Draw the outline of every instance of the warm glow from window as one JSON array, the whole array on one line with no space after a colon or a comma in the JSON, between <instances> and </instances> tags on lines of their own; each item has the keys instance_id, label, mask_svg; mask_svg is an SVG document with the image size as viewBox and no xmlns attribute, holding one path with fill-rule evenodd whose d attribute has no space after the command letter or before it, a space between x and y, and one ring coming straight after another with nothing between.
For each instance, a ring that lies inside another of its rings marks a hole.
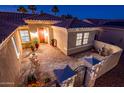
<instances>
[{"instance_id":1,"label":"warm glow from window","mask_svg":"<svg viewBox=\"0 0 124 93\"><path fill-rule=\"evenodd\" d=\"M22 42L25 43L30 41L29 32L26 30L21 30L20 33Z\"/></svg>"},{"instance_id":2,"label":"warm glow from window","mask_svg":"<svg viewBox=\"0 0 124 93\"><path fill-rule=\"evenodd\" d=\"M87 33L84 33L83 44L88 44L89 36L89 32L85 32Z\"/></svg>"},{"instance_id":3,"label":"warm glow from window","mask_svg":"<svg viewBox=\"0 0 124 93\"><path fill-rule=\"evenodd\" d=\"M81 45L82 41L82 33L77 33L76 42L76 46L77 46Z\"/></svg>"}]
</instances>

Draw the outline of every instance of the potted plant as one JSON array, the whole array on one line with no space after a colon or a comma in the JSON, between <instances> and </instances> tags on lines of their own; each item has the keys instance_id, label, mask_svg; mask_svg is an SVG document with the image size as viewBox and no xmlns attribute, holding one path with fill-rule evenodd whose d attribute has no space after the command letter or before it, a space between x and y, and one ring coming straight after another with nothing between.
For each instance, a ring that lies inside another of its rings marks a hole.
<instances>
[{"instance_id":1,"label":"potted plant","mask_svg":"<svg viewBox=\"0 0 124 93\"><path fill-rule=\"evenodd\" d=\"M30 46L32 47L30 47L32 51L33 53L35 49L33 45Z\"/></svg>"},{"instance_id":2,"label":"potted plant","mask_svg":"<svg viewBox=\"0 0 124 93\"><path fill-rule=\"evenodd\" d=\"M39 44L37 38L34 42L36 50L37 49L39 48Z\"/></svg>"}]
</instances>

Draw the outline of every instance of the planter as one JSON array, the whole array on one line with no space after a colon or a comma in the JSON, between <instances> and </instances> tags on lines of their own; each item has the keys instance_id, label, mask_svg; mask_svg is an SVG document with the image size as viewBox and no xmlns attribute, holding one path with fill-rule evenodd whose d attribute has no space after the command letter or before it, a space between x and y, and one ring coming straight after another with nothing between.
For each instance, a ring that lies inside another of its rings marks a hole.
<instances>
[{"instance_id":1,"label":"planter","mask_svg":"<svg viewBox=\"0 0 124 93\"><path fill-rule=\"evenodd\" d=\"M31 46L31 47L32 52L36 51L35 50L34 46Z\"/></svg>"},{"instance_id":2,"label":"planter","mask_svg":"<svg viewBox=\"0 0 124 93\"><path fill-rule=\"evenodd\" d=\"M36 50L37 49L39 48L39 44L37 42L35 45Z\"/></svg>"}]
</instances>

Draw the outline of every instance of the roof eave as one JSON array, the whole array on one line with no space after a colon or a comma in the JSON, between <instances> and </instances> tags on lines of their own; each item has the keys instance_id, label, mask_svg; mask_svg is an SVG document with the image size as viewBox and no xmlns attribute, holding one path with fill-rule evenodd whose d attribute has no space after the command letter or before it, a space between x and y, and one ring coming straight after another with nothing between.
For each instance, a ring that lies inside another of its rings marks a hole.
<instances>
[{"instance_id":1,"label":"roof eave","mask_svg":"<svg viewBox=\"0 0 124 93\"><path fill-rule=\"evenodd\" d=\"M102 29L99 27L80 27L78 28L67 28L68 31L71 32L84 31L98 31Z\"/></svg>"},{"instance_id":2,"label":"roof eave","mask_svg":"<svg viewBox=\"0 0 124 93\"><path fill-rule=\"evenodd\" d=\"M51 20L25 20L24 19L25 23L30 24L46 24L51 25L59 23L61 21Z\"/></svg>"}]
</instances>

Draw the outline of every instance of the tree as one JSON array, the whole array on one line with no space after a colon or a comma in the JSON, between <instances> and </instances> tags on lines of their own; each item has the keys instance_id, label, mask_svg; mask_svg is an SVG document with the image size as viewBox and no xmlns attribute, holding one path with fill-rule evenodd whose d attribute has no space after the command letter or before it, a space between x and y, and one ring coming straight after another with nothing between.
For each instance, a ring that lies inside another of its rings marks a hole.
<instances>
[{"instance_id":1,"label":"tree","mask_svg":"<svg viewBox=\"0 0 124 93\"><path fill-rule=\"evenodd\" d=\"M27 13L29 11L23 6L18 6L20 7L16 10L19 12L23 13Z\"/></svg>"},{"instance_id":2,"label":"tree","mask_svg":"<svg viewBox=\"0 0 124 93\"><path fill-rule=\"evenodd\" d=\"M36 14L35 13L37 9L35 5L30 5L29 4L28 9L32 11L32 14Z\"/></svg>"},{"instance_id":3,"label":"tree","mask_svg":"<svg viewBox=\"0 0 124 93\"><path fill-rule=\"evenodd\" d=\"M55 5L55 7L54 5L51 11L56 15L59 11L59 8Z\"/></svg>"}]
</instances>

